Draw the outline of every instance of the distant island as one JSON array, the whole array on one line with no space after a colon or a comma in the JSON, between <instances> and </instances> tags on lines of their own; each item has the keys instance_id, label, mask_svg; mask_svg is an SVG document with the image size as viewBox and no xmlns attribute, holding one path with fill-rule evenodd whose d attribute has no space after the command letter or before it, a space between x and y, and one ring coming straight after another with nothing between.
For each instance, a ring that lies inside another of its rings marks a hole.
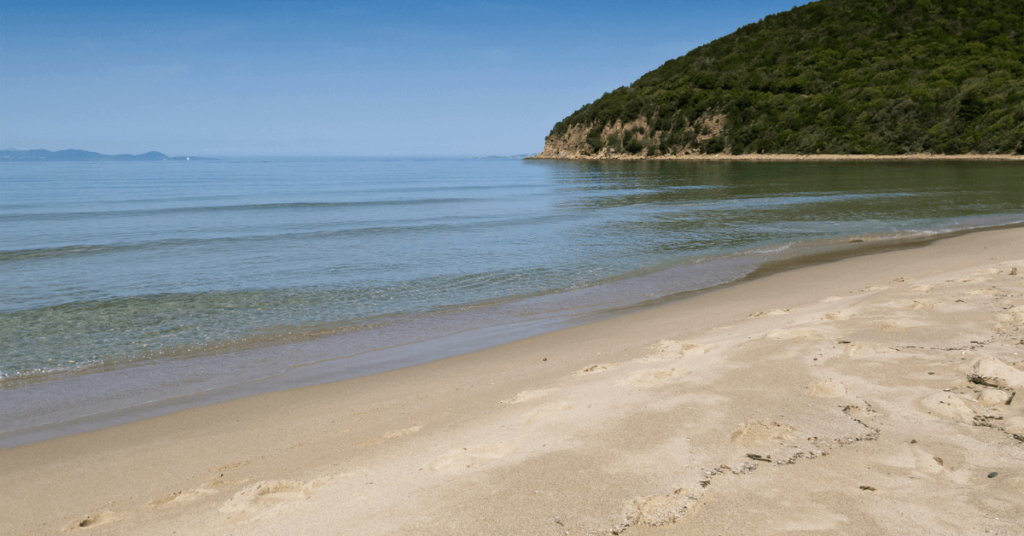
<instances>
[{"instance_id":1,"label":"distant island","mask_svg":"<svg viewBox=\"0 0 1024 536\"><path fill-rule=\"evenodd\" d=\"M1018 1L922 0L823 0L767 17L679 57L586 105L556 124L546 138L544 151L534 158L575 159L706 157L710 155L771 158L786 155L1006 155L1024 155L1024 17Z\"/></svg>"},{"instance_id":2,"label":"distant island","mask_svg":"<svg viewBox=\"0 0 1024 536\"><path fill-rule=\"evenodd\" d=\"M57 151L51 151L42 149L26 150L11 150L0 150L0 162L59 161L212 161L217 159L203 157L185 156L171 157L159 152L153 151L137 155L124 154L114 155L106 155L94 152L74 149L69 149Z\"/></svg>"}]
</instances>

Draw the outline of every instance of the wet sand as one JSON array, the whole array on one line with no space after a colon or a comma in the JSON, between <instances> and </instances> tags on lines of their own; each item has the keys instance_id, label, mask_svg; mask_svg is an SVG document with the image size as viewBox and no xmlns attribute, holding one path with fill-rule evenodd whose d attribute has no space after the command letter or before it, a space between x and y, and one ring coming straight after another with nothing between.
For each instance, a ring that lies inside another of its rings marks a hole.
<instances>
[{"instance_id":1,"label":"wet sand","mask_svg":"<svg viewBox=\"0 0 1024 536\"><path fill-rule=\"evenodd\" d=\"M246 397L117 426L0 451L0 530L5 534L89 533L106 534L769 534L797 531L855 534L1013 534L1024 517L1024 397L1024 299L1024 228L969 233L913 249L884 252L786 271L660 306L443 360L344 381Z\"/></svg>"}]
</instances>

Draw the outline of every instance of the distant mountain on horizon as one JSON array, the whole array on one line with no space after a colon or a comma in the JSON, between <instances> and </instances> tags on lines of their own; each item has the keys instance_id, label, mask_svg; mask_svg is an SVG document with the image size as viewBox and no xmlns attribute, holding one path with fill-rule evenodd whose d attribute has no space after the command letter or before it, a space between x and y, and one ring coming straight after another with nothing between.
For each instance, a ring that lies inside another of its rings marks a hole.
<instances>
[{"instance_id":1,"label":"distant mountain on horizon","mask_svg":"<svg viewBox=\"0 0 1024 536\"><path fill-rule=\"evenodd\" d=\"M189 156L171 157L159 152L153 151L137 155L124 154L108 155L84 150L72 149L53 151L42 149L24 150L10 149L8 150L0 150L0 162L7 161L25 162L30 161L211 161L216 159L212 158Z\"/></svg>"}]
</instances>

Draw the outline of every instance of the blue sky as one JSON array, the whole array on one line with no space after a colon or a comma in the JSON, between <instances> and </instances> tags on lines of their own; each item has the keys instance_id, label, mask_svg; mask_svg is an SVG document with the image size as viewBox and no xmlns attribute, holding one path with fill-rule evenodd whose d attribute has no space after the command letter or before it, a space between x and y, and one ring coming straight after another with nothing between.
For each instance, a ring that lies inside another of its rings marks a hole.
<instances>
[{"instance_id":1,"label":"blue sky","mask_svg":"<svg viewBox=\"0 0 1024 536\"><path fill-rule=\"evenodd\" d=\"M0 2L0 148L86 149L106 153L135 153L156 150L173 155L481 156L538 153L551 126L584 104L699 46L764 16L793 8L793 1L581 2L247 2L243 3L37 2Z\"/></svg>"}]
</instances>

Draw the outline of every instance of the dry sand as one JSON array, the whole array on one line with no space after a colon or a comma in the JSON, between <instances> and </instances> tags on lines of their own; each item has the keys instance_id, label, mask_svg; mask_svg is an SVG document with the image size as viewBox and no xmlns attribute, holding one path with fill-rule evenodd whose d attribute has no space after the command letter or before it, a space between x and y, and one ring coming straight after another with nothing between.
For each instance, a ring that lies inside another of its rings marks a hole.
<instances>
[{"instance_id":1,"label":"dry sand","mask_svg":"<svg viewBox=\"0 0 1024 536\"><path fill-rule=\"evenodd\" d=\"M632 534L1021 534L1024 523L1024 396L1024 285L1024 228L972 233L915 249L869 255L785 272L655 308L424 365L342 382L250 397L82 434L0 451L0 529L5 534Z\"/></svg>"}]
</instances>

